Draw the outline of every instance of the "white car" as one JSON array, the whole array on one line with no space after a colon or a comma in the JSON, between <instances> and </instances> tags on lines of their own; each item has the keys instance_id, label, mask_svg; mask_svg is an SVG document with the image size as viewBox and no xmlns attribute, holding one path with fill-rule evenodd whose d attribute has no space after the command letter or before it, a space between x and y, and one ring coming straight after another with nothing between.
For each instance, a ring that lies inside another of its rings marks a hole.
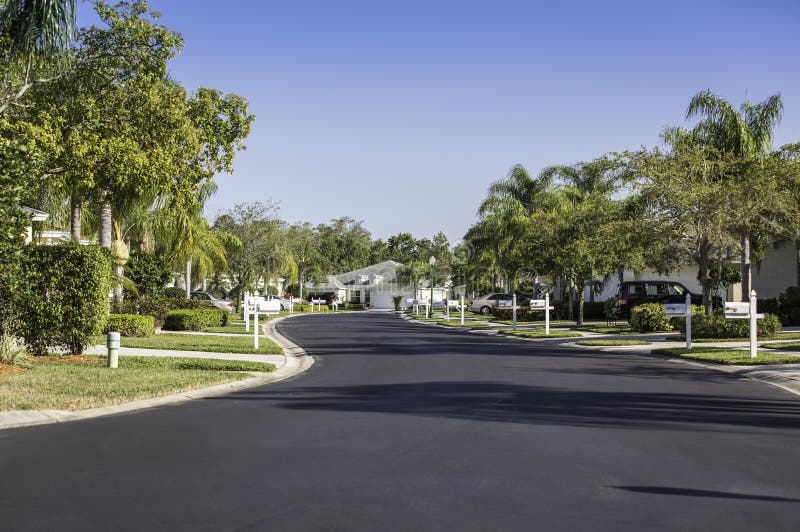
<instances>
[{"instance_id":1,"label":"white car","mask_svg":"<svg viewBox=\"0 0 800 532\"><path fill-rule=\"evenodd\" d=\"M208 301L212 303L215 307L231 312L233 309L231 302L228 300L221 299L207 292L201 291L191 291L191 299L195 300L204 301Z\"/></svg>"},{"instance_id":2,"label":"white car","mask_svg":"<svg viewBox=\"0 0 800 532\"><path fill-rule=\"evenodd\" d=\"M475 313L479 313L483 315L490 315L497 307L511 307L512 305L513 298L511 294L499 293L492 293L471 301L468 307L468 310Z\"/></svg>"}]
</instances>

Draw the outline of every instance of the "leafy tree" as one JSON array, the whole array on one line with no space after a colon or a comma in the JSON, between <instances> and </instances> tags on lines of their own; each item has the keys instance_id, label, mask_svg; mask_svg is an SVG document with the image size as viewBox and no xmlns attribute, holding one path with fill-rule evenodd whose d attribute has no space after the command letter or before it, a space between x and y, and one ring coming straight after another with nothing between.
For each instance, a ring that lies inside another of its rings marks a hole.
<instances>
[{"instance_id":1,"label":"leafy tree","mask_svg":"<svg viewBox=\"0 0 800 532\"><path fill-rule=\"evenodd\" d=\"M349 217L342 217L331 221L330 225L322 224L317 226L316 231L319 240L320 254L323 259L324 270L332 274L338 274L369 266L371 243L371 236L368 230L364 227L362 222Z\"/></svg>"},{"instance_id":2,"label":"leafy tree","mask_svg":"<svg viewBox=\"0 0 800 532\"><path fill-rule=\"evenodd\" d=\"M287 241L297 271L298 293L298 297L302 299L304 284L308 279L316 277L323 274L321 267L321 259L320 248L317 236L312 226L308 223L292 225L288 230Z\"/></svg>"}]
</instances>

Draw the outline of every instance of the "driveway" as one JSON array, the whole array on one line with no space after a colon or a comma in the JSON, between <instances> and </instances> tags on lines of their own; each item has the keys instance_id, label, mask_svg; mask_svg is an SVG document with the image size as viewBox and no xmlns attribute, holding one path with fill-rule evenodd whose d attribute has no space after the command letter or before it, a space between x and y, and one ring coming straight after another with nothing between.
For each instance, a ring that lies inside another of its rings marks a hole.
<instances>
[{"instance_id":1,"label":"driveway","mask_svg":"<svg viewBox=\"0 0 800 532\"><path fill-rule=\"evenodd\" d=\"M279 330L319 360L308 372L285 382L209 399L118 416L0 432L0 513L4 529L115 530L707 530L797 530L800 508L800 400L786 391L732 374L630 354L603 353L411 324L387 312L299 317L279 324Z\"/></svg>"}]
</instances>

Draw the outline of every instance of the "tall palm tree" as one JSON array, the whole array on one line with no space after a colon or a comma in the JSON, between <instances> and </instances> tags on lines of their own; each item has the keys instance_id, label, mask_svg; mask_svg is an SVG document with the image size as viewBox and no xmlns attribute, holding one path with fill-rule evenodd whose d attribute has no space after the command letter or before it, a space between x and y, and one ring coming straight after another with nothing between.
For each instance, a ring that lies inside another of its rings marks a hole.
<instances>
[{"instance_id":1,"label":"tall palm tree","mask_svg":"<svg viewBox=\"0 0 800 532\"><path fill-rule=\"evenodd\" d=\"M0 19L6 23L13 50L25 56L33 54L52 54L66 49L71 43L75 29L75 0L0 0Z\"/></svg>"},{"instance_id":2,"label":"tall palm tree","mask_svg":"<svg viewBox=\"0 0 800 532\"><path fill-rule=\"evenodd\" d=\"M780 94L775 94L756 105L746 100L738 111L726 100L707 90L695 95L690 101L686 115L687 119L696 116L704 117L692 131L696 142L707 145L742 158L764 159L771 154L774 129L781 117L783 109L783 101ZM741 260L742 300L747 300L751 287L751 228L741 226Z\"/></svg>"}]
</instances>

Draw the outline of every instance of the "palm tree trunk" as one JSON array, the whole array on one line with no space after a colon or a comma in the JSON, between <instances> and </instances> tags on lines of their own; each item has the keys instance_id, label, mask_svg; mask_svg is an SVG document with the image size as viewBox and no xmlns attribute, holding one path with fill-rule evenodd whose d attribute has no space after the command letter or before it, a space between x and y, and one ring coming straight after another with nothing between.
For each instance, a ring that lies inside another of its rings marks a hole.
<instances>
[{"instance_id":1,"label":"palm tree trunk","mask_svg":"<svg viewBox=\"0 0 800 532\"><path fill-rule=\"evenodd\" d=\"M741 284L742 288L741 301L745 302L749 301L752 283L751 274L752 270L750 256L750 241L749 236L743 234L741 238Z\"/></svg>"},{"instance_id":2,"label":"palm tree trunk","mask_svg":"<svg viewBox=\"0 0 800 532\"><path fill-rule=\"evenodd\" d=\"M114 288L114 304L116 312L120 312L124 296L123 288L122 279L124 275L124 267L119 265L115 266L117 278L117 282Z\"/></svg>"},{"instance_id":3,"label":"palm tree trunk","mask_svg":"<svg viewBox=\"0 0 800 532\"><path fill-rule=\"evenodd\" d=\"M302 272L301 272L299 277L298 298L302 301L304 273Z\"/></svg>"},{"instance_id":4,"label":"palm tree trunk","mask_svg":"<svg viewBox=\"0 0 800 532\"><path fill-rule=\"evenodd\" d=\"M81 197L77 195L72 195L70 199L70 206L71 214L70 223L71 237L74 243L80 243L81 237L81 225L82 219L83 201Z\"/></svg>"},{"instance_id":5,"label":"palm tree trunk","mask_svg":"<svg viewBox=\"0 0 800 532\"><path fill-rule=\"evenodd\" d=\"M584 318L585 287L580 282L577 287L578 303L578 313L577 320L576 324L579 326L583 324Z\"/></svg>"},{"instance_id":6,"label":"palm tree trunk","mask_svg":"<svg viewBox=\"0 0 800 532\"><path fill-rule=\"evenodd\" d=\"M191 259L186 261L185 272L185 282L186 298L187 300L191 298L191 288L192 284L191 279L192 264Z\"/></svg>"},{"instance_id":7,"label":"palm tree trunk","mask_svg":"<svg viewBox=\"0 0 800 532\"><path fill-rule=\"evenodd\" d=\"M98 241L98 244L102 247L110 250L112 241L112 220L111 205L105 199L100 202L99 209Z\"/></svg>"}]
</instances>

